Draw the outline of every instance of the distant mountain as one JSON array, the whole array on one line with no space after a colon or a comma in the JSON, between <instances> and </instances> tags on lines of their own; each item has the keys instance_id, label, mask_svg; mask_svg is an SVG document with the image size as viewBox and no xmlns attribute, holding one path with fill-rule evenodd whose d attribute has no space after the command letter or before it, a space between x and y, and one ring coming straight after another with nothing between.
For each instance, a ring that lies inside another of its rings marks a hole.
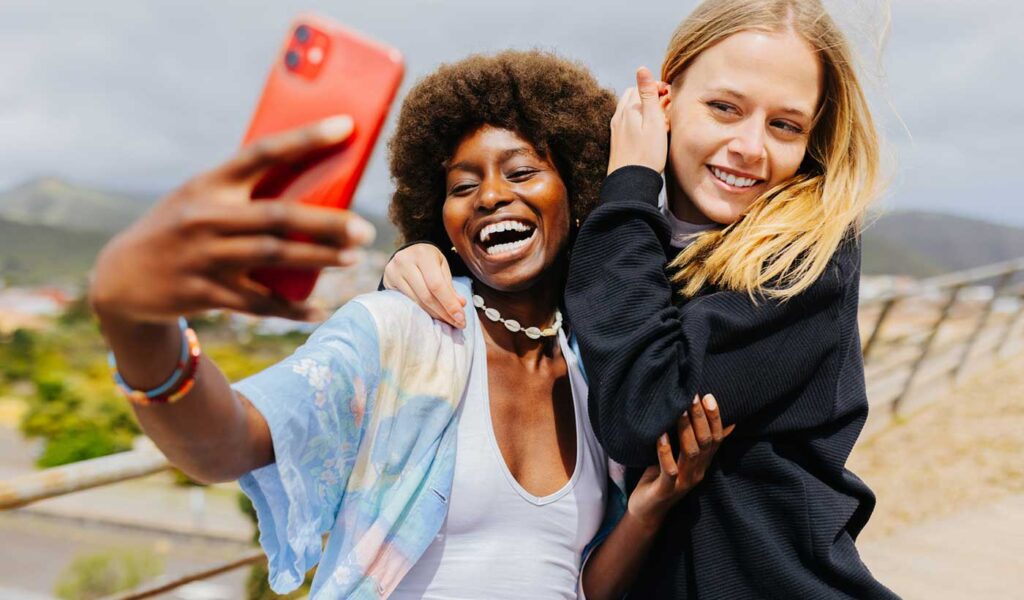
<instances>
[{"instance_id":1,"label":"distant mountain","mask_svg":"<svg viewBox=\"0 0 1024 600\"><path fill-rule=\"evenodd\" d=\"M108 238L106 234L90 232L78 232L38 225L28 225L0 219L0 277L9 285L33 285L57 283L80 283L95 260L96 255Z\"/></svg>"},{"instance_id":2,"label":"distant mountain","mask_svg":"<svg viewBox=\"0 0 1024 600\"><path fill-rule=\"evenodd\" d=\"M14 188L0 193L0 218L11 223L20 223L28 225L40 225L62 230L101 233L109 236L125 228L151 207L156 199L109 192L76 185L55 177L45 177L32 180ZM375 249L390 252L395 246L397 232L386 218L363 214L361 215L375 225L378 234L374 245Z\"/></svg>"},{"instance_id":3,"label":"distant mountain","mask_svg":"<svg viewBox=\"0 0 1024 600\"><path fill-rule=\"evenodd\" d=\"M33 180L0 194L0 218L10 222L32 225L40 225L70 231L89 232L110 234L121 230L145 212L152 203L152 199L124 195L77 186L57 178L47 177Z\"/></svg>"},{"instance_id":4,"label":"distant mountain","mask_svg":"<svg viewBox=\"0 0 1024 600\"><path fill-rule=\"evenodd\" d=\"M918 211L900 211L885 214L869 226L864 235L863 273L868 274L899 274L924 277L967 269L1024 256L1024 229L960 216Z\"/></svg>"},{"instance_id":5,"label":"distant mountain","mask_svg":"<svg viewBox=\"0 0 1024 600\"><path fill-rule=\"evenodd\" d=\"M45 283L76 283L82 280L93 263L98 252L110 237L130 224L150 208L155 200L103 191L76 185L57 178L39 178L0 193L0 277L10 285L31 285ZM384 218L364 215L378 229L374 249L391 254L397 235L395 228Z\"/></svg>"}]
</instances>

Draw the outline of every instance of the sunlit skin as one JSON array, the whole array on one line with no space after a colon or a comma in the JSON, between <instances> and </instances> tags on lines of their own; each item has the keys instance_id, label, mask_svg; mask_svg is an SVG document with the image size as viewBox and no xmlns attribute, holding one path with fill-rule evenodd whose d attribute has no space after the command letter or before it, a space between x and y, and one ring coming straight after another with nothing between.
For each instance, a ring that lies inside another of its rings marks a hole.
<instances>
[{"instance_id":1,"label":"sunlit skin","mask_svg":"<svg viewBox=\"0 0 1024 600\"><path fill-rule=\"evenodd\" d=\"M804 158L823 86L823 67L812 46L795 32L789 31L779 33L749 30L734 34L701 53L673 85L667 110L671 134L667 170L669 207L679 219L693 223L728 225L738 220L757 197L796 174ZM752 187L731 186L714 175L712 166L732 175L758 180Z\"/></svg>"},{"instance_id":2,"label":"sunlit skin","mask_svg":"<svg viewBox=\"0 0 1024 600\"><path fill-rule=\"evenodd\" d=\"M446 196L442 216L447 234L476 281L473 290L504 317L517 320L524 326L549 327L564 285L569 212L567 190L557 169L528 142L513 131L485 126L465 136L446 165ZM557 491L570 479L576 462L576 430L567 366L552 338L532 340L521 333L510 333L502 324L481 318L487 350L488 390L495 437L510 472L525 489L540 497ZM489 255L479 233L488 225L513 220L535 229L529 242L521 248L498 255Z\"/></svg>"},{"instance_id":3,"label":"sunlit skin","mask_svg":"<svg viewBox=\"0 0 1024 600\"><path fill-rule=\"evenodd\" d=\"M444 227L459 255L479 284L479 292L483 297L503 306L524 325L546 326L550 323L553 310L560 300L566 267L565 253L569 230L569 210L566 186L550 159L542 155L527 141L514 132L489 126L484 126L464 137L447 163L446 197L443 209ZM480 233L486 225L512 219L535 229L528 243L515 251L490 256L480 239Z\"/></svg>"}]
</instances>

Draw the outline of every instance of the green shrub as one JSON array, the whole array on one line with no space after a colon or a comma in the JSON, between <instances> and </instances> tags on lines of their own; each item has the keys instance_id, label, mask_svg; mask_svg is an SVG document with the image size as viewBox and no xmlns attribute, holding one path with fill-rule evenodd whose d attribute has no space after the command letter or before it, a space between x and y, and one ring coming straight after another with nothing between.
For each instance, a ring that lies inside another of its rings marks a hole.
<instances>
[{"instance_id":1,"label":"green shrub","mask_svg":"<svg viewBox=\"0 0 1024 600\"><path fill-rule=\"evenodd\" d=\"M130 449L134 438L140 431L124 401L104 384L91 382L86 378L64 375L63 377L47 376L38 378L35 382L36 395L28 402L28 409L22 419L21 430L26 436L43 438L44 442L43 451L37 462L38 466L46 468L102 456Z\"/></svg>"},{"instance_id":2,"label":"green shrub","mask_svg":"<svg viewBox=\"0 0 1024 600\"><path fill-rule=\"evenodd\" d=\"M144 548L111 550L80 556L64 569L58 579L54 592L59 598L67 600L91 600L134 588L145 582L158 576L164 572L163 560L152 551Z\"/></svg>"}]
</instances>

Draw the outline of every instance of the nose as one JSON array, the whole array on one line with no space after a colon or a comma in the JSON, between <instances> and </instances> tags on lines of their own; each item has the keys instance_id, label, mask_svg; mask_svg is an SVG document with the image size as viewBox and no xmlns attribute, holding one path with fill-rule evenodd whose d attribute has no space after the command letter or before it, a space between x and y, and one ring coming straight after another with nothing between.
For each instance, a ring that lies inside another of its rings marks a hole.
<instances>
[{"instance_id":1,"label":"nose","mask_svg":"<svg viewBox=\"0 0 1024 600\"><path fill-rule=\"evenodd\" d=\"M730 141L727 147L730 153L738 157L745 164L756 163L766 158L766 132L764 127L758 119L749 118L738 124L734 136Z\"/></svg>"},{"instance_id":2,"label":"nose","mask_svg":"<svg viewBox=\"0 0 1024 600\"><path fill-rule=\"evenodd\" d=\"M481 182L480 187L480 193L478 194L477 209L489 212L501 207L509 203L514 199L514 195L507 181L499 175L486 175Z\"/></svg>"}]
</instances>

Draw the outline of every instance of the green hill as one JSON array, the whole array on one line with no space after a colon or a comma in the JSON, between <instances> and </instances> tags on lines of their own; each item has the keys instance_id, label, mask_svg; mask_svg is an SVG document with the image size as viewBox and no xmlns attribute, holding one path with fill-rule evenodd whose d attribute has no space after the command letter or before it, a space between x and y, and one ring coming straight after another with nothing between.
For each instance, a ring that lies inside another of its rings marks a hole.
<instances>
[{"instance_id":1,"label":"green hill","mask_svg":"<svg viewBox=\"0 0 1024 600\"><path fill-rule=\"evenodd\" d=\"M105 234L70 231L39 225L27 225L0 219L0 277L10 285L31 285L55 283L80 283L92 265L98 252L109 237Z\"/></svg>"},{"instance_id":2,"label":"green hill","mask_svg":"<svg viewBox=\"0 0 1024 600\"><path fill-rule=\"evenodd\" d=\"M30 225L41 225L70 231L112 233L121 230L141 215L152 203L151 199L123 195L74 185L60 179L48 177L35 179L0 194L0 217L8 221Z\"/></svg>"},{"instance_id":3,"label":"green hill","mask_svg":"<svg viewBox=\"0 0 1024 600\"><path fill-rule=\"evenodd\" d=\"M897 274L925 277L977 267L1024 256L1024 229L954 215L917 211L901 211L886 214L870 225L864 235L864 250L863 273L868 274Z\"/></svg>"}]
</instances>

